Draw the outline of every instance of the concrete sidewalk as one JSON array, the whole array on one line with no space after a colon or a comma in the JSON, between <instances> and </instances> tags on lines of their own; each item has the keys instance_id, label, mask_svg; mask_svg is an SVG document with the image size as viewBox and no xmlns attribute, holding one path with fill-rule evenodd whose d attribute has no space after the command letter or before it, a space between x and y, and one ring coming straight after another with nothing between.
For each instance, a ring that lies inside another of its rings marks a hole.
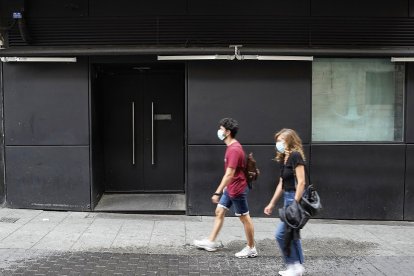
<instances>
[{"instance_id":1,"label":"concrete sidewalk","mask_svg":"<svg viewBox=\"0 0 414 276\"><path fill-rule=\"evenodd\" d=\"M227 217L219 239L224 247L219 251L212 253L196 249L192 245L193 239L207 236L213 224L213 217L170 215L154 215L45 211L2 208L0 212L0 262L0 270L20 261L19 258L25 258L29 255L55 254L61 252L71 252L75 254L81 252L93 252L166 255L212 257L217 256L233 259L233 254L244 247L244 231L238 218ZM367 262L367 256L375 259L378 264L384 264L384 268L378 270L387 276L392 270L393 263L380 261L384 259L405 260L399 265L400 273L410 275L414 270L414 222L345 221L323 220L311 220L302 232L303 245L306 258L314 263L324 260L324 265L335 266L335 259L364 257L363 262ZM282 265L279 257L279 253L273 237L279 218L253 218L255 229L255 237L260 257L269 257L269 260L277 260L276 266Z\"/></svg>"}]
</instances>

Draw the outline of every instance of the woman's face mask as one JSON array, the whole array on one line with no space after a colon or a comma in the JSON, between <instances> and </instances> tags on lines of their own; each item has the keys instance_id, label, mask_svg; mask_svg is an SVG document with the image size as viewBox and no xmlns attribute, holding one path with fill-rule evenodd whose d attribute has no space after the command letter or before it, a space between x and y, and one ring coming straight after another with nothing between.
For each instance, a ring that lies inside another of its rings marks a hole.
<instances>
[{"instance_id":1,"label":"woman's face mask","mask_svg":"<svg viewBox=\"0 0 414 276\"><path fill-rule=\"evenodd\" d=\"M222 141L226 138L225 131L221 129L220 128L217 132L217 134L218 138Z\"/></svg>"},{"instance_id":2,"label":"woman's face mask","mask_svg":"<svg viewBox=\"0 0 414 276\"><path fill-rule=\"evenodd\" d=\"M278 141L275 146L277 151L280 153L284 153L285 151L285 145L284 141Z\"/></svg>"}]
</instances>

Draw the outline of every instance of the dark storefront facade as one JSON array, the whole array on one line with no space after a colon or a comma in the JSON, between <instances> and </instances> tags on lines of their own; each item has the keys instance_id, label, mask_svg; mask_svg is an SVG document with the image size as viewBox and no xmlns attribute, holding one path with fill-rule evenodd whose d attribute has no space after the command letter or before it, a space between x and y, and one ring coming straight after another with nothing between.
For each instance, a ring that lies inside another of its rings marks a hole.
<instances>
[{"instance_id":1,"label":"dark storefront facade","mask_svg":"<svg viewBox=\"0 0 414 276\"><path fill-rule=\"evenodd\" d=\"M94 211L102 195L114 193L135 194L185 194L187 215L212 215L214 208L209 199L223 173L223 156L225 148L216 136L219 118L235 117L242 125L238 137L247 152L253 151L263 173L250 195L249 203L253 216L262 216L264 207L272 195L279 172L274 157L273 133L284 127L296 129L303 140L312 178L323 199L324 211L320 218L351 219L414 220L414 66L409 58L414 57L414 0L374 1L277 0L239 1L158 0L154 1L110 0L4 1L0 2L2 33L4 44L1 55L2 144L0 158L4 173L0 182L0 199L7 207L59 210ZM237 58L231 45L240 45ZM159 60L159 56L174 56L173 60ZM21 62L11 61L15 57L29 57ZM253 60L243 60L243 56L261 57ZM226 55L230 60L213 60ZM29 58L41 58L32 63Z\"/></svg>"}]
</instances>

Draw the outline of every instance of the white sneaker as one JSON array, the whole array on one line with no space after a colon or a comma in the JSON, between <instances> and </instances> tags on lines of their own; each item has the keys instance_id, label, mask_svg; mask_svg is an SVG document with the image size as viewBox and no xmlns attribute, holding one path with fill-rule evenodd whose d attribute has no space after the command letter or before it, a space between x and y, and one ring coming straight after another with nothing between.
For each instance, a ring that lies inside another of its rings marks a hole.
<instances>
[{"instance_id":1,"label":"white sneaker","mask_svg":"<svg viewBox=\"0 0 414 276\"><path fill-rule=\"evenodd\" d=\"M241 251L236 253L235 256L238 258L253 258L258 256L258 255L257 251L255 247L250 248L249 246L244 247Z\"/></svg>"},{"instance_id":2,"label":"white sneaker","mask_svg":"<svg viewBox=\"0 0 414 276\"><path fill-rule=\"evenodd\" d=\"M281 276L295 276L294 268L293 265L287 265L287 269L285 270L280 271L277 273Z\"/></svg>"},{"instance_id":3,"label":"white sneaker","mask_svg":"<svg viewBox=\"0 0 414 276\"><path fill-rule=\"evenodd\" d=\"M206 238L205 238L201 240L195 240L193 241L194 245L198 248L204 249L204 250L212 252L212 251L216 251L218 247L217 243L214 242L209 240Z\"/></svg>"},{"instance_id":4,"label":"white sneaker","mask_svg":"<svg viewBox=\"0 0 414 276\"><path fill-rule=\"evenodd\" d=\"M287 265L287 269L282 271L280 271L278 272L280 276L302 276L305 270L302 264L298 263L293 264Z\"/></svg>"},{"instance_id":5,"label":"white sneaker","mask_svg":"<svg viewBox=\"0 0 414 276\"><path fill-rule=\"evenodd\" d=\"M305 271L304 266L300 263L298 262L293 265L295 273L296 276L302 276Z\"/></svg>"}]
</instances>

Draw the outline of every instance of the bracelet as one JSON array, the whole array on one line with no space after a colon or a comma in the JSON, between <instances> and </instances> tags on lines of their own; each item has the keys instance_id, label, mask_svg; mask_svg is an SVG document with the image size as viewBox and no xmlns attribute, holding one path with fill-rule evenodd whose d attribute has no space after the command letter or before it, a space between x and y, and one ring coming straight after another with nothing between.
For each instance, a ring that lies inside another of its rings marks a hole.
<instances>
[{"instance_id":1,"label":"bracelet","mask_svg":"<svg viewBox=\"0 0 414 276\"><path fill-rule=\"evenodd\" d=\"M214 193L213 195L217 196L221 196L223 194L219 193Z\"/></svg>"}]
</instances>

